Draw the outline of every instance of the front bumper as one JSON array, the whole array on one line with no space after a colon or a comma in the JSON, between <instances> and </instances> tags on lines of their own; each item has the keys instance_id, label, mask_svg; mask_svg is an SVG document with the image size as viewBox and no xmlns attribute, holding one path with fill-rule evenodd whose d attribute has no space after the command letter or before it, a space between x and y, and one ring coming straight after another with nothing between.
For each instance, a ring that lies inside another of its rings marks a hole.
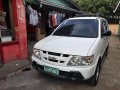
<instances>
[{"instance_id":1,"label":"front bumper","mask_svg":"<svg viewBox=\"0 0 120 90\"><path fill-rule=\"evenodd\" d=\"M68 78L75 79L86 80L91 78L94 74L96 67L96 65L94 65L87 67L82 68L69 66L68 68L66 65L66 67L54 65L49 64L39 60L40 59L38 59L34 57L32 57L32 64L33 68L39 71L45 72L44 71L44 66L47 66L59 69L59 76L56 77ZM52 73L47 73L50 74ZM52 75L54 75L53 73Z\"/></svg>"},{"instance_id":2,"label":"front bumper","mask_svg":"<svg viewBox=\"0 0 120 90\"><path fill-rule=\"evenodd\" d=\"M47 74L55 75L53 76L64 78L69 78L73 80L77 79L84 80L84 77L80 74L82 73L76 72L67 72L59 70L59 75L60 76L49 73ZM45 72L44 71L44 66L42 66L38 64L36 63L38 62L33 61L32 64L33 68L39 71Z\"/></svg>"}]
</instances>

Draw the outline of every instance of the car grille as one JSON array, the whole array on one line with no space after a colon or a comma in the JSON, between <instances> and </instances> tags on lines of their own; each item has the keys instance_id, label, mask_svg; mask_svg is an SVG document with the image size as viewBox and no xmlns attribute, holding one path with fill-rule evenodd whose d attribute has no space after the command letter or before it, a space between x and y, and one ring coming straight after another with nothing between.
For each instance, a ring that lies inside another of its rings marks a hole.
<instances>
[{"instance_id":1,"label":"car grille","mask_svg":"<svg viewBox=\"0 0 120 90\"><path fill-rule=\"evenodd\" d=\"M51 62L62 64L66 62L61 58L69 58L70 55L66 54L59 53L46 51L42 51L42 56L44 59L45 60ZM60 58L63 60L58 60ZM51 57L53 58L48 58Z\"/></svg>"},{"instance_id":2,"label":"car grille","mask_svg":"<svg viewBox=\"0 0 120 90\"><path fill-rule=\"evenodd\" d=\"M44 54L48 53L48 55L61 56L62 54L60 53L51 52L43 51ZM69 57L69 55L68 54L64 54L63 53L63 57Z\"/></svg>"},{"instance_id":3,"label":"car grille","mask_svg":"<svg viewBox=\"0 0 120 90\"><path fill-rule=\"evenodd\" d=\"M60 53L48 52L49 55L60 56L61 54Z\"/></svg>"}]
</instances>

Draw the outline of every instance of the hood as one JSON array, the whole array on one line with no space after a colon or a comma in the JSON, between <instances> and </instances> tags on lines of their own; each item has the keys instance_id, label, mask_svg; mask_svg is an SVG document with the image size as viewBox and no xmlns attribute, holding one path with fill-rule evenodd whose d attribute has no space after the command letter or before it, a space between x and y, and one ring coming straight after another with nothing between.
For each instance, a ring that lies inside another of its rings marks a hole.
<instances>
[{"instance_id":1,"label":"hood","mask_svg":"<svg viewBox=\"0 0 120 90\"><path fill-rule=\"evenodd\" d=\"M40 49L41 50L53 52L65 54L76 55L86 56L88 53L90 49L96 40L96 38L87 38L75 37L71 37L55 36L50 36L48 37L47 37L44 39L40 41L36 44L35 44L34 48Z\"/></svg>"}]
</instances>

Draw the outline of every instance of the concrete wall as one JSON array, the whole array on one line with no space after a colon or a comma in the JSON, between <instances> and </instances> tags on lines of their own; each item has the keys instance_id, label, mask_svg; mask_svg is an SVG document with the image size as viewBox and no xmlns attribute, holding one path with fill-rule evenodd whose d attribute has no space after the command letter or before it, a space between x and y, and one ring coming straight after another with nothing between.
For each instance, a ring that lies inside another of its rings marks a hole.
<instances>
[{"instance_id":1,"label":"concrete wall","mask_svg":"<svg viewBox=\"0 0 120 90\"><path fill-rule=\"evenodd\" d=\"M28 58L27 41L27 32L26 27L26 23L25 19L26 21L25 12L25 8L23 4L22 0L10 0L11 2L11 7L12 5L11 9L13 9L13 19L15 31L13 32L15 32L15 36L16 36L15 40L11 42L0 43L0 59L1 59L3 63L7 63L14 60L23 60L27 58Z\"/></svg>"},{"instance_id":2,"label":"concrete wall","mask_svg":"<svg viewBox=\"0 0 120 90\"><path fill-rule=\"evenodd\" d=\"M113 32L111 33L117 35L118 33L119 24L109 24L109 29Z\"/></svg>"}]
</instances>

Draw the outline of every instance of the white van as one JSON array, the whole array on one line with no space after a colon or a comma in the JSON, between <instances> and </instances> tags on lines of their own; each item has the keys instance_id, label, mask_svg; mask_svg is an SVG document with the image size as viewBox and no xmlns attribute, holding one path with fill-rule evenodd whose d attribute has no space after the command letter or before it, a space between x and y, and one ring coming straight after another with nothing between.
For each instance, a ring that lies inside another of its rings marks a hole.
<instances>
[{"instance_id":1,"label":"white van","mask_svg":"<svg viewBox=\"0 0 120 90\"><path fill-rule=\"evenodd\" d=\"M57 28L51 35L47 37L35 44L32 57L32 64L35 69L41 71L58 77L76 79L85 80L89 80L91 85L96 85L98 81L99 76L102 63L104 59L103 58L108 55L107 54L109 46L108 40L110 35L111 35L111 31L109 31L108 24L108 23L106 20L106 19L99 17L79 17L75 18L71 18L66 20L60 25Z\"/></svg>"}]
</instances>

